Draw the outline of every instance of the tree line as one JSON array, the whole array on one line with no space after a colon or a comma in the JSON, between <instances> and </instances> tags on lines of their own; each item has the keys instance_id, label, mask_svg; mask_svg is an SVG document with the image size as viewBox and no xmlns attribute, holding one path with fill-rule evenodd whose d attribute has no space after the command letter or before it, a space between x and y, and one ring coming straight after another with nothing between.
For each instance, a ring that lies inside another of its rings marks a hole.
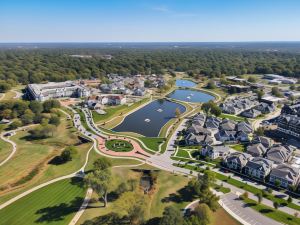
<instances>
[{"instance_id":1,"label":"tree line","mask_svg":"<svg viewBox=\"0 0 300 225\"><path fill-rule=\"evenodd\" d=\"M219 77L223 75L257 74L274 73L286 76L300 77L300 55L295 53L273 52L267 52L244 50L234 51L230 50L210 49L139 49L82 49L78 50L74 49L40 49L36 50L0 50L0 83L3 89L8 88L3 80L15 81L23 84L34 83L38 83L46 81L61 81L95 77L102 78L107 74L114 73L122 75L145 74L153 73L157 74L180 72L186 72L191 76L195 76L202 75L212 77ZM81 58L71 57L72 54L89 54L93 56L92 58ZM100 54L110 54L114 57L110 60L104 59Z\"/></svg>"},{"instance_id":2,"label":"tree line","mask_svg":"<svg viewBox=\"0 0 300 225\"><path fill-rule=\"evenodd\" d=\"M5 129L10 130L15 129L19 127L31 124L41 124L30 130L29 132L33 138L45 138L51 136L56 129L56 128L60 123L60 119L61 113L57 110L60 106L59 101L55 100L48 100L42 103L37 101L13 100L8 101L4 101L0 103L0 120L4 119L11 120L9 124Z\"/></svg>"}]
</instances>

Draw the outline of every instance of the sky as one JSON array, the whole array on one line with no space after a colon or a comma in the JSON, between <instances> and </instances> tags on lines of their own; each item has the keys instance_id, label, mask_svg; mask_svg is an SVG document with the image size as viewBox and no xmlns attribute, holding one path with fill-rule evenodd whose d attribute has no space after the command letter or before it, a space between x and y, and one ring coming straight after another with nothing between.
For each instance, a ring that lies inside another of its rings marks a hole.
<instances>
[{"instance_id":1,"label":"sky","mask_svg":"<svg viewBox=\"0 0 300 225\"><path fill-rule=\"evenodd\" d=\"M0 42L208 42L263 41L300 41L300 0L0 0Z\"/></svg>"}]
</instances>

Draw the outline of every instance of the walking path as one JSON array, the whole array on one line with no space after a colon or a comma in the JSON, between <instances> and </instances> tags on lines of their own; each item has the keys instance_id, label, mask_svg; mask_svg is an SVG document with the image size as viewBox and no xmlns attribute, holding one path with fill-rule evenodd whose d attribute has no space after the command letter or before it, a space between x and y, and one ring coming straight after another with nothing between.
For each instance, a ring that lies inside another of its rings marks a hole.
<instances>
[{"instance_id":1,"label":"walking path","mask_svg":"<svg viewBox=\"0 0 300 225\"><path fill-rule=\"evenodd\" d=\"M87 207L90 200L92 196L93 190L90 188L88 188L87 193L83 202L83 203L78 211L73 218L69 224L70 225L75 225L78 221L84 212Z\"/></svg>"},{"instance_id":2,"label":"walking path","mask_svg":"<svg viewBox=\"0 0 300 225\"><path fill-rule=\"evenodd\" d=\"M10 134L10 138L13 134L14 136L18 131L26 129L30 127L35 126L35 124L31 124L31 125L20 127L14 130L9 131L5 132L2 132L0 135L0 137L2 140L11 144L13 148L12 147L12 152L10 154L6 159L1 162L0 161L0 166L2 166L11 159L16 152L17 151L17 147L16 143L12 141L7 137L4 136Z\"/></svg>"}]
</instances>

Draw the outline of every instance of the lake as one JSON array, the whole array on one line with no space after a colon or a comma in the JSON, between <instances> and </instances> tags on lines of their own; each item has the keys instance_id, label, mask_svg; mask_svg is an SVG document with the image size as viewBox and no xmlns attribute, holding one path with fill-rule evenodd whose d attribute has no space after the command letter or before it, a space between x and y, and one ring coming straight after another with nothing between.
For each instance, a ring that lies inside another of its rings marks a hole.
<instances>
[{"instance_id":1,"label":"lake","mask_svg":"<svg viewBox=\"0 0 300 225\"><path fill-rule=\"evenodd\" d=\"M142 108L136 111L125 117L124 121L120 124L111 130L118 132L132 132L137 133L143 135L147 137L157 137L162 127L171 119L175 117L175 111L177 107L182 113L186 111L185 106L177 103L166 100L159 99L161 100L156 100L148 104Z\"/></svg>"},{"instance_id":2,"label":"lake","mask_svg":"<svg viewBox=\"0 0 300 225\"><path fill-rule=\"evenodd\" d=\"M188 80L187 80L180 79L176 80L176 86L181 87L190 87L188 88L195 87L197 84L196 83Z\"/></svg>"},{"instance_id":3,"label":"lake","mask_svg":"<svg viewBox=\"0 0 300 225\"><path fill-rule=\"evenodd\" d=\"M211 95L204 92L199 91L195 90L187 89L177 89L167 96L170 98L182 101L196 103L204 103L215 99L215 97Z\"/></svg>"}]
</instances>

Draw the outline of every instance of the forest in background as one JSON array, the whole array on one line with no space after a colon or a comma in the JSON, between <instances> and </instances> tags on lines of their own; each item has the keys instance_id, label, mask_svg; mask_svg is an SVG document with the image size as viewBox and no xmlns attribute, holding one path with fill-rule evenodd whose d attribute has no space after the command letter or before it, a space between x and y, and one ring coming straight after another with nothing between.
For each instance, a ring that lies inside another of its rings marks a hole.
<instances>
[{"instance_id":1,"label":"forest in background","mask_svg":"<svg viewBox=\"0 0 300 225\"><path fill-rule=\"evenodd\" d=\"M79 48L77 49L45 49L4 49L0 50L0 80L5 81L15 81L22 84L37 83L48 81L60 81L91 78L104 78L106 74L113 73L123 75L148 74L152 73L157 74L163 74L166 72L186 72L191 76L195 76L202 75L210 77L219 77L222 75L228 76L246 74L263 74L270 73L279 74L292 77L300 78L300 54L289 52L264 51L219 49L176 48L170 49L152 49L132 48L122 49L112 48L90 49ZM93 58L86 58L70 57L75 54L91 55ZM102 57L107 54L112 55L112 59L106 59Z\"/></svg>"}]
</instances>

